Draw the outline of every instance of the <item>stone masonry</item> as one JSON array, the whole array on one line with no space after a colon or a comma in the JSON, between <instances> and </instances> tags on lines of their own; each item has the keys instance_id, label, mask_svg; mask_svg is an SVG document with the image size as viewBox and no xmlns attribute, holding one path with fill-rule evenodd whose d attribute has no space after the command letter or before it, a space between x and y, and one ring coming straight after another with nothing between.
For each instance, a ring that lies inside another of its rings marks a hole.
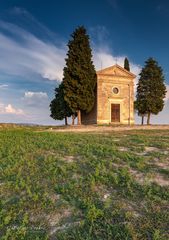
<instances>
[{"instance_id":1,"label":"stone masonry","mask_svg":"<svg viewBox=\"0 0 169 240\"><path fill-rule=\"evenodd\" d=\"M134 83L135 75L116 64L112 67L106 68L97 72L97 83L96 100L93 108L90 113L82 113L82 124L134 124Z\"/></svg>"}]
</instances>

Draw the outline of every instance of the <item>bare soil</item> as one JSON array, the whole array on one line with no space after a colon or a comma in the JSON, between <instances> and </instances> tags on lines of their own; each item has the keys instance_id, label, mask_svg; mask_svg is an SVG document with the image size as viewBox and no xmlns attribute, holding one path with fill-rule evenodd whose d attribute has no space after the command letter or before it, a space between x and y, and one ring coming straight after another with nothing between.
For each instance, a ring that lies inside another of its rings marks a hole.
<instances>
[{"instance_id":1,"label":"bare soil","mask_svg":"<svg viewBox=\"0 0 169 240\"><path fill-rule=\"evenodd\" d=\"M122 125L118 126L110 125L105 126L93 125L85 125L77 126L79 125L75 125L73 126L66 126L56 127L52 127L48 129L47 130L47 131L58 132L101 132L99 133L114 131L122 131L139 130L169 130L169 125L138 125L126 126Z\"/></svg>"}]
</instances>

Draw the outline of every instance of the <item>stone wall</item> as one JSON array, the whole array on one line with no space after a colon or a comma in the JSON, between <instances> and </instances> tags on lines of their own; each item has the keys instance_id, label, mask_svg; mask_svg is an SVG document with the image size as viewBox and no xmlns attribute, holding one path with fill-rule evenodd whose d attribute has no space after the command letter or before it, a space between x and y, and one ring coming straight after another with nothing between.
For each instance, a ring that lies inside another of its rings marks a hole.
<instances>
[{"instance_id":1,"label":"stone wall","mask_svg":"<svg viewBox=\"0 0 169 240\"><path fill-rule=\"evenodd\" d=\"M93 108L91 112L87 113L82 112L82 124L134 124L134 81L135 75L129 72L123 68L118 65L114 65L114 66L107 68L97 72L97 85L96 100ZM120 122L111 122L111 104L120 104ZM114 87L118 88L119 92L116 94L112 92Z\"/></svg>"},{"instance_id":2,"label":"stone wall","mask_svg":"<svg viewBox=\"0 0 169 240\"><path fill-rule=\"evenodd\" d=\"M97 110L97 122L98 124L102 124L106 123L107 124L111 123L111 104L120 104L120 124L128 124L129 122L129 117L130 119L130 123L133 124L134 122L134 113L133 104L134 98L133 83L132 79L117 78L110 76L112 77L106 76L98 76L98 86L97 93L98 91L97 98L98 103ZM119 89L119 93L114 95L113 90L114 87L116 87ZM130 98L129 96L130 93ZM130 105L129 103L130 100Z\"/></svg>"}]
</instances>

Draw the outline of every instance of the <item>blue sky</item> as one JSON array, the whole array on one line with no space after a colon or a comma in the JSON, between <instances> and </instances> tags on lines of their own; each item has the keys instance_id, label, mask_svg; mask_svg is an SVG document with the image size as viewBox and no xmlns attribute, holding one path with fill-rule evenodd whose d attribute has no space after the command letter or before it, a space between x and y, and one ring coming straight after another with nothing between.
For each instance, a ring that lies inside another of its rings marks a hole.
<instances>
[{"instance_id":1,"label":"blue sky","mask_svg":"<svg viewBox=\"0 0 169 240\"><path fill-rule=\"evenodd\" d=\"M91 40L91 44L93 51L93 59L97 70L112 65L117 62L118 64L123 66L124 57L128 56L131 66L131 71L138 75L141 68L148 57L154 57L162 67L164 71L168 91L165 103L165 109L157 116L153 116L152 123L169 123L169 30L168 26L169 18L169 1L165 0L136 0L86 0L79 1L75 0L69 1L64 0L60 1L44 0L1 0L0 17L0 122L26 122L44 124L56 124L61 123L55 121L49 117L49 104L54 95L54 89L61 80L67 49L67 43L71 34L77 26L82 25L86 27ZM136 120L138 123L138 116Z\"/></svg>"}]
</instances>

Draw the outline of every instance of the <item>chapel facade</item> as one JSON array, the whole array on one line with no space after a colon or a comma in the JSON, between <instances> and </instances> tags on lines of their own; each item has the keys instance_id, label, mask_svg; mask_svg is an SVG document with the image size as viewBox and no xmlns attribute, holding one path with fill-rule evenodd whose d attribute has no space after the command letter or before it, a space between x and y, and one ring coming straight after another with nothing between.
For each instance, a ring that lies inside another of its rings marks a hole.
<instances>
[{"instance_id":1,"label":"chapel facade","mask_svg":"<svg viewBox=\"0 0 169 240\"><path fill-rule=\"evenodd\" d=\"M128 71L120 66L116 64L116 65L97 71L97 86L95 96L96 94L95 103L93 109L88 113L82 112L82 124L130 124L128 125L134 124L134 80L136 76L132 73Z\"/></svg>"}]
</instances>

